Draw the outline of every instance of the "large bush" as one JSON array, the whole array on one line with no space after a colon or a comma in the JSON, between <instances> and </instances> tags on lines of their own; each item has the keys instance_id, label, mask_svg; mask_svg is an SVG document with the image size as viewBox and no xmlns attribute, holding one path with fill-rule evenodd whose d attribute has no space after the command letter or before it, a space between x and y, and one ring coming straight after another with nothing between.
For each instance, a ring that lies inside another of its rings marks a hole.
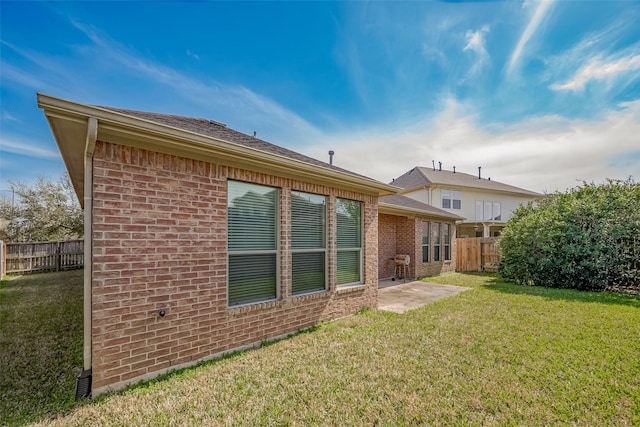
<instances>
[{"instance_id":1,"label":"large bush","mask_svg":"<svg viewBox=\"0 0 640 427\"><path fill-rule=\"evenodd\" d=\"M600 185L586 183L565 193L550 194L534 203L522 206L516 210L504 229L501 240L502 258L500 269L502 276L523 284L587 290L603 290L609 287L630 287L640 290L640 186L631 179L624 181L610 180Z\"/></svg>"}]
</instances>

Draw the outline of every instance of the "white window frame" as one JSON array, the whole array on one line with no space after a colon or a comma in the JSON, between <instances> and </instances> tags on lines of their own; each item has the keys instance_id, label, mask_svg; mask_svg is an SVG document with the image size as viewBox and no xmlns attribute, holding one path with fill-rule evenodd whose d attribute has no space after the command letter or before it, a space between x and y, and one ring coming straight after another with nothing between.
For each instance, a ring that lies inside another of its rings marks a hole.
<instances>
[{"instance_id":1,"label":"white window frame","mask_svg":"<svg viewBox=\"0 0 640 427\"><path fill-rule=\"evenodd\" d=\"M433 262L442 262L443 255L442 250L442 240L441 223L432 223L432 230L434 231L433 256Z\"/></svg>"},{"instance_id":2,"label":"white window frame","mask_svg":"<svg viewBox=\"0 0 640 427\"><path fill-rule=\"evenodd\" d=\"M363 284L363 258L364 236L364 211L365 207L363 202L355 200L343 198L336 198L336 275L337 273L338 262L337 257L340 252L357 252L358 256L359 274L358 280L356 281L339 284L336 276L337 287L345 287ZM341 200L358 203L360 207L360 247L350 247L340 248L338 245L339 224L338 219L338 208L339 210Z\"/></svg>"},{"instance_id":3,"label":"white window frame","mask_svg":"<svg viewBox=\"0 0 640 427\"><path fill-rule=\"evenodd\" d=\"M298 191L291 191L291 200L292 230L293 233L293 195L322 197L324 199L324 204L323 233L323 248L312 248L298 249L294 248L293 234L291 238L291 255L292 253L291 266L292 269L291 274L292 279L291 288L292 295L294 296L327 291L328 275L327 241L327 216L328 196L317 194ZM295 254L300 254L302 253L322 253L324 256L324 281L322 289L318 289L294 292L294 282L295 278L293 277L294 261L293 259Z\"/></svg>"},{"instance_id":4,"label":"white window frame","mask_svg":"<svg viewBox=\"0 0 640 427\"><path fill-rule=\"evenodd\" d=\"M442 208L445 209L461 210L461 191L452 189L442 189L441 204Z\"/></svg>"},{"instance_id":5,"label":"white window frame","mask_svg":"<svg viewBox=\"0 0 640 427\"><path fill-rule=\"evenodd\" d=\"M431 222L427 221L422 221L422 245L421 243L422 251L422 264L426 264L430 263L431 253L430 249L430 245L431 239L430 240L431 226ZM424 255L424 250L426 246L427 252L427 259L425 262ZM427 241L425 245L425 236ZM426 229L426 234L424 233Z\"/></svg>"},{"instance_id":6,"label":"white window frame","mask_svg":"<svg viewBox=\"0 0 640 427\"><path fill-rule=\"evenodd\" d=\"M451 255L451 242L452 238L451 233L452 228L450 224L442 223L443 234L443 244L444 252L443 261L451 261L452 256Z\"/></svg>"},{"instance_id":7,"label":"white window frame","mask_svg":"<svg viewBox=\"0 0 640 427\"><path fill-rule=\"evenodd\" d=\"M259 304L263 302L276 300L280 298L280 220L280 197L281 189L277 187L265 186L265 185L235 180L227 180L227 198L229 199L230 191L230 186L237 183L259 187L276 191L274 210L275 242L275 249L239 250L232 250L230 247L230 233L228 209L231 201L227 200L227 274L226 280L227 282L227 307L234 308L249 305ZM274 296L269 298L259 298L249 301L242 301L235 304L230 301L231 291L230 293L231 259L233 256L262 255L266 254L273 254L275 257L275 289Z\"/></svg>"}]
</instances>

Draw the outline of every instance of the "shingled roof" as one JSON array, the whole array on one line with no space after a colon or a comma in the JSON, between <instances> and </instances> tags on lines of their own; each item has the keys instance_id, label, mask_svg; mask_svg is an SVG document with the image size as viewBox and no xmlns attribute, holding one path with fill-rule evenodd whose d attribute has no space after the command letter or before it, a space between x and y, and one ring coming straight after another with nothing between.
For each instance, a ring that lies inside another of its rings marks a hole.
<instances>
[{"instance_id":1,"label":"shingled roof","mask_svg":"<svg viewBox=\"0 0 640 427\"><path fill-rule=\"evenodd\" d=\"M96 106L104 109L164 125L183 130L229 142L242 145L247 147L282 156L292 159L346 173L354 176L365 177L350 171L304 155L235 130L228 127L224 124L216 121L203 118L195 118L183 116L124 109L120 109L106 106Z\"/></svg>"},{"instance_id":2,"label":"shingled roof","mask_svg":"<svg viewBox=\"0 0 640 427\"><path fill-rule=\"evenodd\" d=\"M83 206L87 158L91 158L96 141L109 142L186 158L190 158L301 181L380 196L398 193L399 188L307 156L231 129L221 123L206 119L83 104L39 93L37 93L38 106L43 109L80 202Z\"/></svg>"},{"instance_id":3,"label":"shingled roof","mask_svg":"<svg viewBox=\"0 0 640 427\"><path fill-rule=\"evenodd\" d=\"M391 184L402 188L408 191L427 186L442 185L457 187L463 187L487 190L492 191L512 193L536 197L542 196L542 194L496 181L484 178L480 179L476 176L464 173L416 166L406 173L392 181Z\"/></svg>"},{"instance_id":4,"label":"shingled roof","mask_svg":"<svg viewBox=\"0 0 640 427\"><path fill-rule=\"evenodd\" d=\"M379 204L381 212L384 213L386 206L398 210L402 210L416 214L421 214L427 216L432 216L457 220L463 220L465 218L446 211L421 202L399 194L384 196L379 198Z\"/></svg>"}]
</instances>

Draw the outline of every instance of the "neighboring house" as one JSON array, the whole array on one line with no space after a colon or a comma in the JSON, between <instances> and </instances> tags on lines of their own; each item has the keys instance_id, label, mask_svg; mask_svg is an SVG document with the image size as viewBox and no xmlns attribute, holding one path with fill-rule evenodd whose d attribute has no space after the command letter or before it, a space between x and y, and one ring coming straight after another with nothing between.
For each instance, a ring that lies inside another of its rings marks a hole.
<instances>
[{"instance_id":1,"label":"neighboring house","mask_svg":"<svg viewBox=\"0 0 640 427\"><path fill-rule=\"evenodd\" d=\"M382 279L394 277L395 269L394 255L410 255L408 278L414 278L436 275L443 272L456 271L456 221L461 221L462 217L401 195L390 195L379 198L378 235L378 276Z\"/></svg>"},{"instance_id":2,"label":"neighboring house","mask_svg":"<svg viewBox=\"0 0 640 427\"><path fill-rule=\"evenodd\" d=\"M476 176L464 173L433 168L416 167L392 181L392 185L403 188L402 195L465 218L462 222L457 223L457 237L483 237L498 236L515 209L523 203L527 203L543 196L542 194L495 181L490 178L482 178L480 174Z\"/></svg>"},{"instance_id":3,"label":"neighboring house","mask_svg":"<svg viewBox=\"0 0 640 427\"><path fill-rule=\"evenodd\" d=\"M78 386L95 396L159 374L295 332L324 320L346 316L363 308L377 306L378 266L378 197L396 193L397 188L302 155L233 130L210 120L92 106L38 94L38 107L43 108L85 213L84 367ZM413 220L415 238L423 216L429 221L451 225L453 217L406 205L404 213L383 204L386 215L394 218L396 231ZM442 262L430 255L428 265L442 270L446 264L446 243L437 249L430 240L428 251L440 250ZM393 252L401 250L417 256L417 248L401 245L397 236Z\"/></svg>"}]
</instances>

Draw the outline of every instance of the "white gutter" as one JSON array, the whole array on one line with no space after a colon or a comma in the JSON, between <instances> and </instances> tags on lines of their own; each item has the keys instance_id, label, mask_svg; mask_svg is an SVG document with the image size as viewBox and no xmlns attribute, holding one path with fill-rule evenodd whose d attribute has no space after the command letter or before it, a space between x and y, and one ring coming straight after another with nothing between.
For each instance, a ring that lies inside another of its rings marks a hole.
<instances>
[{"instance_id":1,"label":"white gutter","mask_svg":"<svg viewBox=\"0 0 640 427\"><path fill-rule=\"evenodd\" d=\"M91 369L92 365L92 308L91 306L92 300L92 192L93 155L97 139L98 124L97 119L93 117L89 117L84 154L84 290L83 313L83 363L85 371Z\"/></svg>"}]
</instances>

